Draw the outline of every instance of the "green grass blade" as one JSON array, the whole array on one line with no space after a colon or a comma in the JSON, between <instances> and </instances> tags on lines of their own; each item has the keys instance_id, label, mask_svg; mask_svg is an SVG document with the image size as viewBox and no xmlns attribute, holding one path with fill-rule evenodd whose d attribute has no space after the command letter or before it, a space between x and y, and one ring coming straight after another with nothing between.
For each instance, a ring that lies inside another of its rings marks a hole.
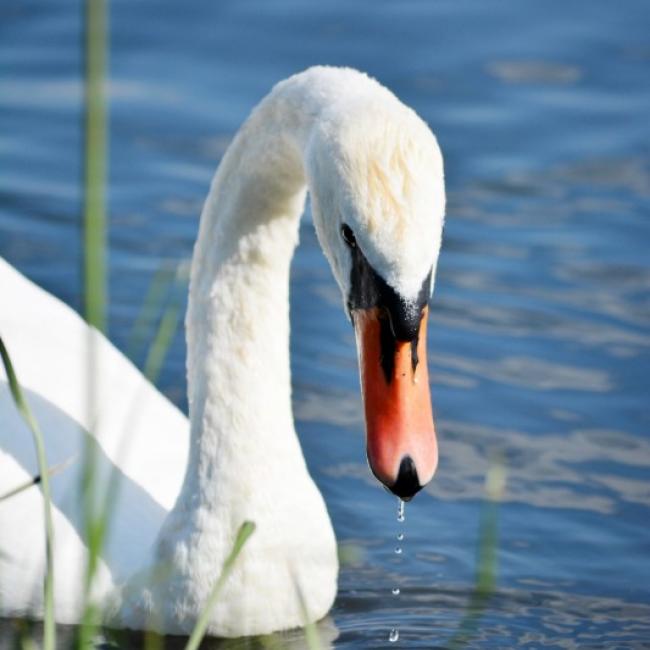
<instances>
[{"instance_id":1,"label":"green grass blade","mask_svg":"<svg viewBox=\"0 0 650 650\"><path fill-rule=\"evenodd\" d=\"M239 529L232 550L224 562L221 574L217 580L209 596L205 607L197 622L184 650L196 650L201 642L206 632L211 612L217 601L220 592L231 572L235 563L245 544L255 530L255 523L246 520Z\"/></svg>"},{"instance_id":2,"label":"green grass blade","mask_svg":"<svg viewBox=\"0 0 650 650\"><path fill-rule=\"evenodd\" d=\"M85 80L84 182L84 308L87 322L100 331L106 331L106 206L107 128L107 113L104 92L107 51L107 13L105 0L85 0L85 27Z\"/></svg>"},{"instance_id":3,"label":"green grass blade","mask_svg":"<svg viewBox=\"0 0 650 650\"><path fill-rule=\"evenodd\" d=\"M85 597L85 608L78 639L78 647L85 648L91 643L95 631L101 620L101 611L89 601L92 583L105 542L117 497L121 474L114 468L109 477L108 484L103 494L98 494L95 483L95 472L97 443L93 437L89 435L87 440L82 487L86 527L86 536L88 547L88 562L86 572ZM143 374L154 384L176 331L180 316L180 306L177 300L171 303L163 313L153 340L148 351ZM183 279L181 266L175 270L175 282L179 283ZM129 419L136 417L137 402L134 402ZM122 446L118 450L117 459L121 458L126 451ZM130 438L126 437L123 441L127 442Z\"/></svg>"},{"instance_id":4,"label":"green grass blade","mask_svg":"<svg viewBox=\"0 0 650 650\"><path fill-rule=\"evenodd\" d=\"M37 475L0 496L0 502L8 499L32 487L41 483L41 474ZM74 460L76 456L72 456L67 460L49 468L48 473L50 478L55 475L65 470Z\"/></svg>"},{"instance_id":5,"label":"green grass blade","mask_svg":"<svg viewBox=\"0 0 650 650\"><path fill-rule=\"evenodd\" d=\"M99 331L106 331L107 315L106 245L107 107L105 99L105 80L107 64L107 0L84 0L84 109L83 228L83 265L84 309L86 321ZM84 465L82 473L82 492L84 519L89 549L89 553L85 582L85 610L79 636L80 646L90 641L96 628L97 616L94 608L88 604L90 590L98 562L96 538L101 527L95 522L94 509L96 501L94 474L96 466L96 442L88 435L88 443L84 449ZM96 398L97 352L89 334L88 357L88 390L87 405L90 423L94 422L98 405Z\"/></svg>"},{"instance_id":6,"label":"green grass blade","mask_svg":"<svg viewBox=\"0 0 650 650\"><path fill-rule=\"evenodd\" d=\"M34 486L39 484L41 480L40 474L6 492L0 496L0 502L4 501L13 497Z\"/></svg>"},{"instance_id":7,"label":"green grass blade","mask_svg":"<svg viewBox=\"0 0 650 650\"><path fill-rule=\"evenodd\" d=\"M154 385L165 357L171 345L172 340L177 328L181 308L176 304L171 304L163 315L159 324L158 329L149 348L143 373ZM99 512L99 519L103 524L103 529L98 531L95 540L99 547L95 549L99 554L103 545L103 537L106 531L107 523L111 519L112 507L115 502L120 478L119 472L113 471L110 477L106 494ZM116 457L120 458L124 450L120 448Z\"/></svg>"},{"instance_id":8,"label":"green grass blade","mask_svg":"<svg viewBox=\"0 0 650 650\"><path fill-rule=\"evenodd\" d=\"M23 636L20 637L20 646L21 650L38 650L38 647L35 641L31 637Z\"/></svg>"},{"instance_id":9,"label":"green grass blade","mask_svg":"<svg viewBox=\"0 0 650 650\"><path fill-rule=\"evenodd\" d=\"M273 634L258 637L258 641L264 650L286 650L285 646L279 638Z\"/></svg>"},{"instance_id":10,"label":"green grass blade","mask_svg":"<svg viewBox=\"0 0 650 650\"><path fill-rule=\"evenodd\" d=\"M160 321L158 329L150 347L144 367L143 373L151 382L155 384L167 352L170 347L178 325L180 314L180 307L176 304L171 304L165 311Z\"/></svg>"},{"instance_id":11,"label":"green grass blade","mask_svg":"<svg viewBox=\"0 0 650 650\"><path fill-rule=\"evenodd\" d=\"M149 348L143 374L154 384L177 328L181 308L176 304L171 304L163 315L159 324L158 329ZM98 510L98 514L95 518L95 526L90 536L92 556L99 556L103 547L104 540L108 527L108 523L111 519L121 477L120 473L114 470L111 474L105 496ZM121 457L124 450L120 447L117 458Z\"/></svg>"},{"instance_id":12,"label":"green grass blade","mask_svg":"<svg viewBox=\"0 0 650 650\"><path fill-rule=\"evenodd\" d=\"M48 470L44 442L41 430L26 401L15 372L9 354L2 338L0 336L0 353L7 377L11 393L17 408L32 432L41 479L41 486L44 502L44 512L46 536L46 571L44 589L44 629L43 646L44 650L53 650L56 645L56 629L54 617L54 581L53 548L54 540L51 509L51 501Z\"/></svg>"},{"instance_id":13,"label":"green grass blade","mask_svg":"<svg viewBox=\"0 0 650 650\"><path fill-rule=\"evenodd\" d=\"M485 486L487 498L484 504L481 517L477 566L475 585L464 615L459 624L457 631L448 643L447 647L451 650L458 650L467 646L476 633L479 622L488 605L489 601L496 587L497 569L498 531L498 505L502 498L506 477L505 467L501 459L497 458L491 461L486 477Z\"/></svg>"},{"instance_id":14,"label":"green grass blade","mask_svg":"<svg viewBox=\"0 0 650 650\"><path fill-rule=\"evenodd\" d=\"M177 272L172 264L163 264L156 271L150 283L146 294L132 328L127 342L126 351L128 357L133 359L144 344L148 334L151 330L157 314L167 294Z\"/></svg>"},{"instance_id":15,"label":"green grass blade","mask_svg":"<svg viewBox=\"0 0 650 650\"><path fill-rule=\"evenodd\" d=\"M188 269L186 264L178 263L173 271L173 275L168 278L166 290L162 283L164 279L168 277L166 273L157 274L153 281L147 296L149 303L149 311L153 314L162 303L162 299L165 293L172 293L172 297L159 322L158 328L150 345L142 372L151 382L155 384L165 357L170 347L177 329L181 311L178 293L179 288L186 285L188 278ZM137 319L134 328L134 333L138 334L138 327L142 328Z\"/></svg>"},{"instance_id":16,"label":"green grass blade","mask_svg":"<svg viewBox=\"0 0 650 650\"><path fill-rule=\"evenodd\" d=\"M303 620L306 646L308 650L321 650L320 638L315 624L310 618L303 592L296 577L294 576L293 580L299 603Z\"/></svg>"}]
</instances>

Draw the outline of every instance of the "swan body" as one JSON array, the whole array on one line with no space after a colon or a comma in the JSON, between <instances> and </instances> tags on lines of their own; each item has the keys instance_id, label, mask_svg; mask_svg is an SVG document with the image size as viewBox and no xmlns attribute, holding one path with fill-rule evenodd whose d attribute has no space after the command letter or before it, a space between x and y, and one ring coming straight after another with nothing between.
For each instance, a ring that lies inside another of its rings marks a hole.
<instances>
[{"instance_id":1,"label":"swan body","mask_svg":"<svg viewBox=\"0 0 650 650\"><path fill-rule=\"evenodd\" d=\"M27 400L44 433L49 467L69 465L51 480L55 537L55 597L57 620L66 623L79 622L83 579L86 566L83 519L78 496L86 431L93 431L99 443L96 483L100 492L114 467L123 476L109 535L94 588L98 597L105 597L119 581L143 566L166 512L172 507L182 482L188 447L188 419L144 378L140 372L105 337L88 327L75 311L31 282L0 257L0 291L3 306L0 316L0 333L8 349ZM0 612L6 616L41 616L45 534L41 491L31 488L0 504ZM0 370L0 491L1 495L39 474L31 434L14 405L3 370ZM88 344L95 347L99 372L93 374L101 407L96 427L91 426L87 405L88 369L85 362ZM156 462L141 462L150 457Z\"/></svg>"},{"instance_id":2,"label":"swan body","mask_svg":"<svg viewBox=\"0 0 650 650\"><path fill-rule=\"evenodd\" d=\"M74 312L0 261L0 330L45 435L49 465L73 459L71 465L51 480L54 494L56 616L61 623L79 621L86 552L78 492L84 439L91 431L100 448L95 480L103 486L114 467L122 477L105 549L93 589L94 598L108 604L111 625L185 635L194 627L242 522L251 519L257 526L211 614L208 632L216 636L259 634L304 625L298 590L304 594L307 616L314 621L326 615L335 598L338 569L335 538L325 504L307 469L293 425L289 361L289 265L298 238L298 224L308 189L317 233L357 332L368 427L368 455L374 473L394 491L411 495L432 476L438 456L432 424L411 415L410 394L430 411L426 362L417 366L417 352L425 353L422 336L440 243L444 210L442 159L434 137L424 123L380 84L355 70L315 67L279 83L244 123L219 165L204 207L193 256L186 326L189 421L101 335L89 329ZM0 504L0 615L41 615L44 553L41 492L33 489ZM0 494L36 474L29 433L12 406L4 378L0 373ZM87 414L89 344L99 351L95 369L97 417ZM381 327L395 361L388 367L368 338ZM387 418L374 415L376 399L394 405Z\"/></svg>"}]
</instances>

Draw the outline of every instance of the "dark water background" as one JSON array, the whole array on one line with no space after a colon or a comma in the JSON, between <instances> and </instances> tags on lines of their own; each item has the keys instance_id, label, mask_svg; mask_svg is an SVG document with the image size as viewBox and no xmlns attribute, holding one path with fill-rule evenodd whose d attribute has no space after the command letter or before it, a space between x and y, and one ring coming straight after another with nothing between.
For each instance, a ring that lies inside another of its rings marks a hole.
<instances>
[{"instance_id":1,"label":"dark water background","mask_svg":"<svg viewBox=\"0 0 650 650\"><path fill-rule=\"evenodd\" d=\"M355 565L344 568L332 617L339 630L336 648L385 648L390 627L400 625L399 647L445 648L461 620L473 589L484 479L491 453L503 455L508 483L499 513L498 586L468 645L475 647L650 648L650 425L648 392L650 325L650 6L647 2L414 0L313 3L306 0L189 2L121 1L112 3L110 82L110 336L122 349L152 276L162 263L189 258L203 197L225 147L251 108L277 80L315 63L355 66L375 76L419 112L437 134L446 159L448 215L430 326L432 390L439 428L441 459L436 481L407 508L405 553L394 556L395 502L370 477L365 461L353 335L341 311L338 293L307 217L292 273L292 359L298 427L309 466L326 499L340 541L363 549ZM0 254L48 290L79 308L80 286L81 11L79 3L3 1L0 5ZM161 388L185 409L184 340L179 331L163 371ZM398 599L389 590L398 583L403 591Z\"/></svg>"}]
</instances>

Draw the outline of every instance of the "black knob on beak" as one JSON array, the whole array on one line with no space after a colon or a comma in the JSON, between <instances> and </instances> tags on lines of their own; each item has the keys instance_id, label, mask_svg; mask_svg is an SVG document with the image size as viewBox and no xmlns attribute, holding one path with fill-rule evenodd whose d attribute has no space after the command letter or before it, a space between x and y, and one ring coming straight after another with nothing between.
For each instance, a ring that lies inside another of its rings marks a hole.
<instances>
[{"instance_id":1,"label":"black knob on beak","mask_svg":"<svg viewBox=\"0 0 650 650\"><path fill-rule=\"evenodd\" d=\"M391 492L405 501L409 501L422 487L419 482L416 468L414 462L410 456L404 456L401 461L397 479L394 484L390 487Z\"/></svg>"}]
</instances>

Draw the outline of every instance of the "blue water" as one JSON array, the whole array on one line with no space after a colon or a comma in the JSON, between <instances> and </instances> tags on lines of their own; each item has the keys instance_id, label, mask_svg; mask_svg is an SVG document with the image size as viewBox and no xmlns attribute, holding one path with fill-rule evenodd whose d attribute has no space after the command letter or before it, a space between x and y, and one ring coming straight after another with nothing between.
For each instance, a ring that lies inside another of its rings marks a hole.
<instances>
[{"instance_id":1,"label":"blue water","mask_svg":"<svg viewBox=\"0 0 650 650\"><path fill-rule=\"evenodd\" d=\"M298 427L308 464L326 499L339 539L356 557L341 572L339 596L331 614L335 648L448 647L467 613L474 586L485 477L492 455L504 459L507 483L498 514L497 589L477 615L464 647L650 648L650 413L648 395L650 345L650 5L643 0L622 3L565 0L561 3L450 0L225 2L113 1L110 70L110 336L122 349L155 270L190 257L203 198L223 150L250 109L277 80L315 63L351 65L375 75L422 115L437 134L446 159L448 215L429 332L431 382L440 438L441 465L433 483L406 508L404 554L395 556L395 500L373 481L366 466L353 336L341 310L338 293L307 216L292 273L292 362ZM80 4L8 2L0 6L0 254L40 284L78 309L80 302ZM163 369L161 389L185 409L184 336L179 331ZM392 625L399 625L400 641L387 644Z\"/></svg>"}]
</instances>

